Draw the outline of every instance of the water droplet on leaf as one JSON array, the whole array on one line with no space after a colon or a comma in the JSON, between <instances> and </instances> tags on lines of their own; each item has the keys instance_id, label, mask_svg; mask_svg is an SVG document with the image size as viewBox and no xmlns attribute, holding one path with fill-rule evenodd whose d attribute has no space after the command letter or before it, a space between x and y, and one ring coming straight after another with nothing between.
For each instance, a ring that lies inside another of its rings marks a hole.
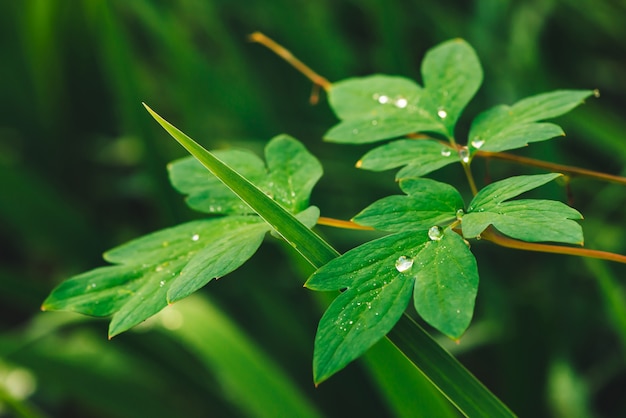
<instances>
[{"instance_id":1,"label":"water droplet on leaf","mask_svg":"<svg viewBox=\"0 0 626 418\"><path fill-rule=\"evenodd\" d=\"M474 148L479 149L484 145L485 141L479 137L475 137L472 141L471 144Z\"/></svg>"},{"instance_id":2,"label":"water droplet on leaf","mask_svg":"<svg viewBox=\"0 0 626 418\"><path fill-rule=\"evenodd\" d=\"M408 104L408 100L404 98L397 98L395 102L395 106L399 108L405 108Z\"/></svg>"},{"instance_id":3,"label":"water droplet on leaf","mask_svg":"<svg viewBox=\"0 0 626 418\"><path fill-rule=\"evenodd\" d=\"M461 220L461 218L462 218L464 214L464 210L462 209L458 209L456 213L456 218L457 220Z\"/></svg>"},{"instance_id":4,"label":"water droplet on leaf","mask_svg":"<svg viewBox=\"0 0 626 418\"><path fill-rule=\"evenodd\" d=\"M164 286L166 282L165 280L161 280L159 283L159 287L163 287Z\"/></svg>"},{"instance_id":5,"label":"water droplet on leaf","mask_svg":"<svg viewBox=\"0 0 626 418\"><path fill-rule=\"evenodd\" d=\"M468 148L466 147L462 147L458 152L461 159L463 163L469 163L470 158L470 154Z\"/></svg>"},{"instance_id":6,"label":"water droplet on leaf","mask_svg":"<svg viewBox=\"0 0 626 418\"><path fill-rule=\"evenodd\" d=\"M376 120L372 120L371 123L371 125L376 126L378 123L378 121Z\"/></svg>"},{"instance_id":7,"label":"water droplet on leaf","mask_svg":"<svg viewBox=\"0 0 626 418\"><path fill-rule=\"evenodd\" d=\"M447 157L451 155L451 150L449 148L445 147L444 147L441 152L441 155L445 157Z\"/></svg>"},{"instance_id":8,"label":"water droplet on leaf","mask_svg":"<svg viewBox=\"0 0 626 418\"><path fill-rule=\"evenodd\" d=\"M395 264L396 269L400 272L404 272L408 270L412 267L413 263L413 259L407 258L406 256L403 256L399 257Z\"/></svg>"},{"instance_id":9,"label":"water droplet on leaf","mask_svg":"<svg viewBox=\"0 0 626 418\"><path fill-rule=\"evenodd\" d=\"M359 130L357 129L353 129L352 131L352 135L353 134L355 135L359 133Z\"/></svg>"},{"instance_id":10,"label":"water droplet on leaf","mask_svg":"<svg viewBox=\"0 0 626 418\"><path fill-rule=\"evenodd\" d=\"M385 95L380 95L377 99L377 101L381 104L385 104L389 102L389 97Z\"/></svg>"},{"instance_id":11,"label":"water droplet on leaf","mask_svg":"<svg viewBox=\"0 0 626 418\"><path fill-rule=\"evenodd\" d=\"M445 119L447 117L447 113L443 108L439 108L437 114L441 119Z\"/></svg>"},{"instance_id":12,"label":"water droplet on leaf","mask_svg":"<svg viewBox=\"0 0 626 418\"><path fill-rule=\"evenodd\" d=\"M198 241L200 237L199 238L199 234L195 234L191 237L192 241Z\"/></svg>"},{"instance_id":13,"label":"water droplet on leaf","mask_svg":"<svg viewBox=\"0 0 626 418\"><path fill-rule=\"evenodd\" d=\"M428 235L430 239L434 241L438 241L442 239L443 233L442 229L438 226L432 226L428 231Z\"/></svg>"}]
</instances>

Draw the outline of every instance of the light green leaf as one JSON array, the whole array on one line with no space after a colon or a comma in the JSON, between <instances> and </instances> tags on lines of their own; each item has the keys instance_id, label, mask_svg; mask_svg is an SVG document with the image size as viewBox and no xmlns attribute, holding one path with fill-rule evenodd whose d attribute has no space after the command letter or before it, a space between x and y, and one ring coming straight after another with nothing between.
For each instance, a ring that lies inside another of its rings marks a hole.
<instances>
[{"instance_id":1,"label":"light green leaf","mask_svg":"<svg viewBox=\"0 0 626 418\"><path fill-rule=\"evenodd\" d=\"M463 218L463 233L465 237L470 238L476 237L490 225L492 225L501 232L513 238L531 242L550 241L577 244L583 245L583 234L581 226L572 219L582 219L582 215L577 211L561 202L546 200L518 200L509 202L503 202L497 208L487 209L483 212L474 212L466 214Z\"/></svg>"},{"instance_id":2,"label":"light green leaf","mask_svg":"<svg viewBox=\"0 0 626 418\"><path fill-rule=\"evenodd\" d=\"M369 206L353 218L354 222L381 230L389 231L424 230L436 225L444 225L456 220L456 214L459 209L463 209L464 204L462 198L456 189L448 184L429 179L408 179L400 182L400 187L408 196L391 196L381 199Z\"/></svg>"},{"instance_id":3,"label":"light green leaf","mask_svg":"<svg viewBox=\"0 0 626 418\"><path fill-rule=\"evenodd\" d=\"M526 98L511 106L499 105L480 114L475 118L470 129L469 138L474 151L477 149L494 152L523 147L529 143L547 140L564 134L559 126L547 123L535 123L539 121L554 118L568 112L580 104L588 97L592 95L594 91L584 90L560 90Z\"/></svg>"},{"instance_id":4,"label":"light green leaf","mask_svg":"<svg viewBox=\"0 0 626 418\"><path fill-rule=\"evenodd\" d=\"M425 321L448 336L454 338L459 338L470 324L473 314L479 279L476 260L461 236L447 228L439 241L433 241L422 250L415 262L420 264L412 266L416 270L416 280L414 294L414 301L416 310Z\"/></svg>"},{"instance_id":5,"label":"light green leaf","mask_svg":"<svg viewBox=\"0 0 626 418\"><path fill-rule=\"evenodd\" d=\"M482 82L483 74L480 62L474 50L468 43L461 39L454 39L443 43L428 51L422 63L422 76L431 102L430 111L441 119L447 131L447 136L454 136L454 128L459 117L465 107L476 93Z\"/></svg>"},{"instance_id":6,"label":"light green leaf","mask_svg":"<svg viewBox=\"0 0 626 418\"><path fill-rule=\"evenodd\" d=\"M349 79L333 84L329 92L329 102L335 113L342 121L326 133L325 138L330 141L348 143L366 143L389 139L417 132L433 132L449 137L453 136L454 128L459 116L482 82L482 70L473 48L463 40L455 39L441 44L431 50L425 55L422 66L425 89L412 81L399 77L379 75Z\"/></svg>"},{"instance_id":7,"label":"light green leaf","mask_svg":"<svg viewBox=\"0 0 626 418\"><path fill-rule=\"evenodd\" d=\"M514 238L532 242L543 241L549 241L582 244L583 240L582 227L572 220L582 219L582 215L577 211L560 202L544 200L518 200L509 202L505 201L527 191L538 187L561 175L553 172L552 174L513 177L491 184L480 191L471 202L468 213L463 216L462 221L463 235L467 238L475 238L491 224L501 232Z\"/></svg>"},{"instance_id":8,"label":"light green leaf","mask_svg":"<svg viewBox=\"0 0 626 418\"><path fill-rule=\"evenodd\" d=\"M414 140L400 139L375 148L364 155L361 160L357 163L357 167L364 169L375 171L382 171L398 167L405 166L396 176L398 180L403 179L420 177L449 164L460 161L458 153L451 148L437 141L431 140Z\"/></svg>"},{"instance_id":9,"label":"light green leaf","mask_svg":"<svg viewBox=\"0 0 626 418\"><path fill-rule=\"evenodd\" d=\"M307 207L312 189L322 175L322 168L317 159L309 153L300 142L286 135L280 135L270 140L265 149L267 168L261 159L249 152L236 150L215 151L215 155L230 167L240 173L291 212L296 213ZM188 157L172 163L168 166L172 183L181 193L188 194L187 203L191 208L208 213L233 214L255 213L217 178L209 173L194 157Z\"/></svg>"}]
</instances>

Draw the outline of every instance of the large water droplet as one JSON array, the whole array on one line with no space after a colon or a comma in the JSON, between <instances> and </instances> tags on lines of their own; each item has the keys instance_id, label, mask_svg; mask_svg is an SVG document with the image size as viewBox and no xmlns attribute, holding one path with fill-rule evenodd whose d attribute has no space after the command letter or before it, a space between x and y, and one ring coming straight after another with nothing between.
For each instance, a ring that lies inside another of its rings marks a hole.
<instances>
[{"instance_id":1,"label":"large water droplet","mask_svg":"<svg viewBox=\"0 0 626 418\"><path fill-rule=\"evenodd\" d=\"M198 241L200 237L199 238L199 234L195 234L191 237L192 241Z\"/></svg>"},{"instance_id":2,"label":"large water droplet","mask_svg":"<svg viewBox=\"0 0 626 418\"><path fill-rule=\"evenodd\" d=\"M449 157L451 154L451 150L449 148L445 147L441 150L441 155L445 157Z\"/></svg>"},{"instance_id":3,"label":"large water droplet","mask_svg":"<svg viewBox=\"0 0 626 418\"><path fill-rule=\"evenodd\" d=\"M442 239L443 233L442 229L438 226L434 226L429 229L428 234L429 238L434 241L438 241Z\"/></svg>"},{"instance_id":4,"label":"large water droplet","mask_svg":"<svg viewBox=\"0 0 626 418\"><path fill-rule=\"evenodd\" d=\"M463 163L469 163L470 158L470 154L468 148L466 147L462 147L458 152L461 159Z\"/></svg>"},{"instance_id":5,"label":"large water droplet","mask_svg":"<svg viewBox=\"0 0 626 418\"><path fill-rule=\"evenodd\" d=\"M408 270L412 267L413 263L413 259L407 258L406 256L403 256L399 257L395 264L396 269L400 272L404 272Z\"/></svg>"},{"instance_id":6,"label":"large water droplet","mask_svg":"<svg viewBox=\"0 0 626 418\"><path fill-rule=\"evenodd\" d=\"M396 99L395 103L394 103L396 107L401 108L405 108L408 104L408 100L404 98L400 98Z\"/></svg>"},{"instance_id":7,"label":"large water droplet","mask_svg":"<svg viewBox=\"0 0 626 418\"><path fill-rule=\"evenodd\" d=\"M441 119L445 119L447 117L447 113L443 108L439 108L437 114Z\"/></svg>"},{"instance_id":8,"label":"large water droplet","mask_svg":"<svg viewBox=\"0 0 626 418\"><path fill-rule=\"evenodd\" d=\"M479 137L475 137L472 141L471 144L474 148L479 149L484 145L485 141Z\"/></svg>"}]
</instances>

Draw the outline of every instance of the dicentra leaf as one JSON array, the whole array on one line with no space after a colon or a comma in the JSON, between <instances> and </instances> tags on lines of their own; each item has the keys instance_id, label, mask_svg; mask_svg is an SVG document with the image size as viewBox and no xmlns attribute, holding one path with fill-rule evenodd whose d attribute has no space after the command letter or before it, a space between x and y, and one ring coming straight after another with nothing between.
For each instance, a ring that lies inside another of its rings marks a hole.
<instances>
[{"instance_id":1,"label":"dicentra leaf","mask_svg":"<svg viewBox=\"0 0 626 418\"><path fill-rule=\"evenodd\" d=\"M333 110L341 122L326 133L325 138L330 141L346 143L366 143L389 139L416 132L433 132L449 137L453 136L455 125L461 112L476 92L482 81L482 67L472 47L460 38L440 44L427 52L422 63L423 88L412 81L401 77L378 75L344 80L333 84L329 92L329 101Z\"/></svg>"},{"instance_id":2,"label":"dicentra leaf","mask_svg":"<svg viewBox=\"0 0 626 418\"><path fill-rule=\"evenodd\" d=\"M357 164L359 168L375 171L382 171L404 166L396 175L396 179L417 178L425 175L449 164L460 161L458 153L450 147L433 140L412 140L406 139L391 142L373 149L365 154Z\"/></svg>"},{"instance_id":3,"label":"dicentra leaf","mask_svg":"<svg viewBox=\"0 0 626 418\"><path fill-rule=\"evenodd\" d=\"M574 209L560 202L547 200L522 199L509 202L505 201L527 191L540 186L552 180L561 174L552 174L512 177L492 184L486 187L477 194L470 204L468 211L462 218L462 225L463 235L467 238L473 238L479 236L490 224L501 232L511 237L530 242L549 241L579 244L583 244L583 235L581 226L573 220L582 219L582 215Z\"/></svg>"},{"instance_id":4,"label":"dicentra leaf","mask_svg":"<svg viewBox=\"0 0 626 418\"><path fill-rule=\"evenodd\" d=\"M293 214L306 208L313 188L322 175L322 167L318 160L298 141L287 135L279 135L270 140L265 149L267 168L260 158L249 152L237 150L228 150L216 151L215 155L258 187ZM194 157L188 157L172 163L168 166L171 182L178 191L188 195L186 201L191 208L204 212L228 214L235 213L254 213L254 211L216 177L212 175Z\"/></svg>"},{"instance_id":5,"label":"dicentra leaf","mask_svg":"<svg viewBox=\"0 0 626 418\"><path fill-rule=\"evenodd\" d=\"M554 124L536 122L557 117L573 109L595 92L588 90L560 90L526 98L511 106L499 105L480 114L474 119L470 129L469 137L473 150L479 149L485 151L495 152L518 148L525 146L529 143L547 140L564 134L561 128Z\"/></svg>"},{"instance_id":6,"label":"dicentra leaf","mask_svg":"<svg viewBox=\"0 0 626 418\"><path fill-rule=\"evenodd\" d=\"M387 333L400 318L408 303L413 289L415 306L418 312L430 324L452 338L459 338L471 321L478 284L478 276L475 259L459 235L448 229L435 239L429 238L427 231L408 231L381 238L362 245L348 252L317 270L307 281L305 286L315 290L345 290L330 306L319 323L314 352L314 374L316 382L321 382L359 356Z\"/></svg>"},{"instance_id":7,"label":"dicentra leaf","mask_svg":"<svg viewBox=\"0 0 626 418\"><path fill-rule=\"evenodd\" d=\"M42 310L68 310L95 316L107 316L113 314L109 330L110 338L147 319L167 305L167 293L174 284L187 281L187 277L183 270L188 263L205 265L203 270L191 272L193 281L203 280L204 284L213 278L222 276L237 268L253 255L260 244L264 235L270 228L259 217L240 216L193 221L147 235L109 251L103 256L106 260L118 265L99 268L66 280L53 290L43 304ZM233 245L216 248L214 243L221 240L233 241ZM204 251L206 247L215 249L208 258ZM193 260L200 256L202 260Z\"/></svg>"},{"instance_id":8,"label":"dicentra leaf","mask_svg":"<svg viewBox=\"0 0 626 418\"><path fill-rule=\"evenodd\" d=\"M464 205L462 198L456 189L448 184L429 179L423 178L419 179L408 179L400 182L400 188L407 194L403 196L391 196L378 200L355 216L352 220L359 224L373 227L380 230L391 231L416 230L424 230L436 225L445 225L455 220L458 209L463 209Z\"/></svg>"}]
</instances>

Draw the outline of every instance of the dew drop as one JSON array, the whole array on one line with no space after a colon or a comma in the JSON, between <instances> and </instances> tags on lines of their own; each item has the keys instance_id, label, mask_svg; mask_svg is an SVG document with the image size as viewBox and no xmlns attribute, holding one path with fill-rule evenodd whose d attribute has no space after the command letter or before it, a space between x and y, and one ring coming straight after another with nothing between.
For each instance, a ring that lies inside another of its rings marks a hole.
<instances>
[{"instance_id":1,"label":"dew drop","mask_svg":"<svg viewBox=\"0 0 626 418\"><path fill-rule=\"evenodd\" d=\"M159 287L163 287L165 284L166 283L165 280L161 280L159 283Z\"/></svg>"},{"instance_id":2,"label":"dew drop","mask_svg":"<svg viewBox=\"0 0 626 418\"><path fill-rule=\"evenodd\" d=\"M163 270L163 266L161 265L160 265L156 267L155 270L157 272L159 272Z\"/></svg>"},{"instance_id":3,"label":"dew drop","mask_svg":"<svg viewBox=\"0 0 626 418\"><path fill-rule=\"evenodd\" d=\"M441 150L441 155L445 157L447 157L451 155L451 150L449 148L445 147Z\"/></svg>"},{"instance_id":4,"label":"dew drop","mask_svg":"<svg viewBox=\"0 0 626 418\"><path fill-rule=\"evenodd\" d=\"M428 235L430 239L434 241L438 241L442 239L443 233L442 229L438 226L432 226L428 231Z\"/></svg>"},{"instance_id":5,"label":"dew drop","mask_svg":"<svg viewBox=\"0 0 626 418\"><path fill-rule=\"evenodd\" d=\"M399 108L405 108L408 104L408 100L404 98L398 98L395 102L395 106Z\"/></svg>"},{"instance_id":6,"label":"dew drop","mask_svg":"<svg viewBox=\"0 0 626 418\"><path fill-rule=\"evenodd\" d=\"M371 123L371 125L376 126L378 123L378 121L376 120L372 120Z\"/></svg>"},{"instance_id":7,"label":"dew drop","mask_svg":"<svg viewBox=\"0 0 626 418\"><path fill-rule=\"evenodd\" d=\"M96 288L97 286L97 284L95 283L91 283L90 286L92 288Z\"/></svg>"},{"instance_id":8,"label":"dew drop","mask_svg":"<svg viewBox=\"0 0 626 418\"><path fill-rule=\"evenodd\" d=\"M379 95L377 99L380 104L385 104L389 102L389 97L385 95Z\"/></svg>"},{"instance_id":9,"label":"dew drop","mask_svg":"<svg viewBox=\"0 0 626 418\"><path fill-rule=\"evenodd\" d=\"M396 269L400 272L404 272L408 270L412 267L413 263L413 259L407 258L406 256L402 256L397 259L397 260L395 264Z\"/></svg>"},{"instance_id":10,"label":"dew drop","mask_svg":"<svg viewBox=\"0 0 626 418\"><path fill-rule=\"evenodd\" d=\"M479 149L484 145L485 141L479 137L475 137L472 141L471 144L474 148Z\"/></svg>"},{"instance_id":11,"label":"dew drop","mask_svg":"<svg viewBox=\"0 0 626 418\"><path fill-rule=\"evenodd\" d=\"M440 108L437 113L437 114L441 119L445 119L447 116L447 112L442 108Z\"/></svg>"},{"instance_id":12,"label":"dew drop","mask_svg":"<svg viewBox=\"0 0 626 418\"><path fill-rule=\"evenodd\" d=\"M464 214L464 210L462 209L458 209L456 213L456 218L457 220L461 220Z\"/></svg>"},{"instance_id":13,"label":"dew drop","mask_svg":"<svg viewBox=\"0 0 626 418\"><path fill-rule=\"evenodd\" d=\"M470 154L468 148L466 147L462 147L458 152L461 159L463 163L469 163L470 158Z\"/></svg>"},{"instance_id":14,"label":"dew drop","mask_svg":"<svg viewBox=\"0 0 626 418\"><path fill-rule=\"evenodd\" d=\"M195 234L191 237L192 241L198 241L200 237L199 238L199 234Z\"/></svg>"},{"instance_id":15,"label":"dew drop","mask_svg":"<svg viewBox=\"0 0 626 418\"><path fill-rule=\"evenodd\" d=\"M352 134L356 135L357 134L359 133L359 130L355 128L355 129L352 130Z\"/></svg>"}]
</instances>

